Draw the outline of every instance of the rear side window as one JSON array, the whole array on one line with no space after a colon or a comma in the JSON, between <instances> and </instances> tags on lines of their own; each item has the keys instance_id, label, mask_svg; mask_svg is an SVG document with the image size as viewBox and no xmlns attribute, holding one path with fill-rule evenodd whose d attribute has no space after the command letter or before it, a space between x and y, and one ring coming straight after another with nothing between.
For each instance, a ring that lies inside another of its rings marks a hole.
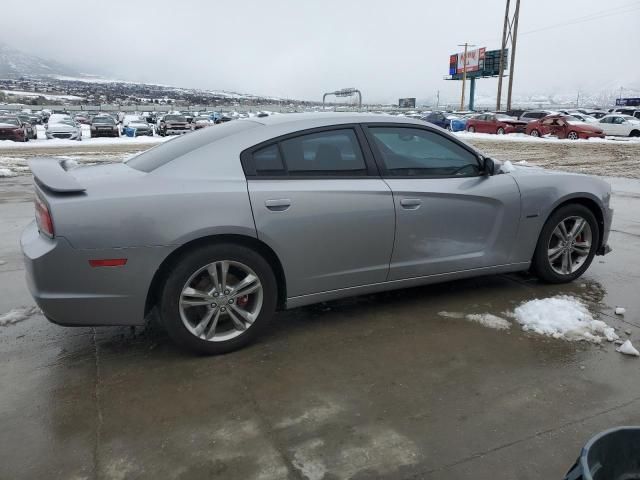
<instances>
[{"instance_id":1,"label":"rear side window","mask_svg":"<svg viewBox=\"0 0 640 480\"><path fill-rule=\"evenodd\" d=\"M341 175L366 174L366 166L354 131L350 129L344 129L315 133L292 138L281 142L281 147L289 175Z\"/></svg>"},{"instance_id":2,"label":"rear side window","mask_svg":"<svg viewBox=\"0 0 640 480\"><path fill-rule=\"evenodd\" d=\"M257 175L268 176L281 175L285 174L285 170L277 143L255 151L253 154L254 165L256 170Z\"/></svg>"},{"instance_id":3,"label":"rear side window","mask_svg":"<svg viewBox=\"0 0 640 480\"><path fill-rule=\"evenodd\" d=\"M291 137L255 150L249 157L253 165L247 169L244 159L243 161L248 176L281 176L285 177L316 176L364 176L368 173L366 164L355 131L350 128L343 128L305 134Z\"/></svg>"}]
</instances>

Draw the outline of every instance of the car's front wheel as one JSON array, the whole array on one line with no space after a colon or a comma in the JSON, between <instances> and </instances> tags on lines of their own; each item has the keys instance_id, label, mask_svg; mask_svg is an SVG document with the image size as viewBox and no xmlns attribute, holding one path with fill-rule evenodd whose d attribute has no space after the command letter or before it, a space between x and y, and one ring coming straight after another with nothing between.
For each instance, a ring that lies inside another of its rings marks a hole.
<instances>
[{"instance_id":1,"label":"car's front wheel","mask_svg":"<svg viewBox=\"0 0 640 480\"><path fill-rule=\"evenodd\" d=\"M570 131L567 135L567 138L570 140L577 140L579 137L578 133L574 131Z\"/></svg>"},{"instance_id":2,"label":"car's front wheel","mask_svg":"<svg viewBox=\"0 0 640 480\"><path fill-rule=\"evenodd\" d=\"M467 129L468 132L473 133L475 132L475 127L473 126L469 126Z\"/></svg>"},{"instance_id":3,"label":"car's front wheel","mask_svg":"<svg viewBox=\"0 0 640 480\"><path fill-rule=\"evenodd\" d=\"M499 135L504 135L505 133L505 129L502 127L500 127L498 128L496 133Z\"/></svg>"},{"instance_id":4,"label":"car's front wheel","mask_svg":"<svg viewBox=\"0 0 640 480\"><path fill-rule=\"evenodd\" d=\"M577 204L570 204L560 208L551 215L545 224L538 240L532 263L532 270L541 279L550 283L564 283L569 282L581 276L590 265L599 245L600 235L598 224L594 215L587 207Z\"/></svg>"},{"instance_id":5,"label":"car's front wheel","mask_svg":"<svg viewBox=\"0 0 640 480\"><path fill-rule=\"evenodd\" d=\"M160 316L171 338L179 345L191 351L202 354L217 354L229 352L245 346L259 335L266 327L275 310L277 299L277 286L275 276L268 262L255 251L247 247L229 244L217 244L200 247L181 256L173 262L161 294L160 305Z\"/></svg>"},{"instance_id":6,"label":"car's front wheel","mask_svg":"<svg viewBox=\"0 0 640 480\"><path fill-rule=\"evenodd\" d=\"M540 135L539 131L537 129L533 129L532 131L531 129L530 136L536 137L539 137Z\"/></svg>"}]
</instances>

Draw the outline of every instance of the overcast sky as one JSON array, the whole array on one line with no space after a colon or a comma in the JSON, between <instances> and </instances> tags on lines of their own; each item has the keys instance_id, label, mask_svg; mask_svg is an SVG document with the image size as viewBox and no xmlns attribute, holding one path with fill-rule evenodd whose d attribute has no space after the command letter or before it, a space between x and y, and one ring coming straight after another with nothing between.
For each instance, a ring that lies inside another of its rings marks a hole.
<instances>
[{"instance_id":1,"label":"overcast sky","mask_svg":"<svg viewBox=\"0 0 640 480\"><path fill-rule=\"evenodd\" d=\"M447 1L409 0L153 0L134 2L123 0L31 0L18 9L17 4L3 8L0 18L0 40L30 53L63 62L87 72L100 72L117 78L199 88L221 89L294 98L320 100L323 92L351 86L361 89L366 101L397 101L397 97L433 98L439 89L443 98L454 98L459 92L460 82L445 82L449 54L459 51L457 45L466 41L495 50L500 46L505 0L463 0ZM610 90L623 87L640 89L640 0L523 0L521 5L514 94ZM478 81L478 95L494 95L495 80Z\"/></svg>"}]
</instances>

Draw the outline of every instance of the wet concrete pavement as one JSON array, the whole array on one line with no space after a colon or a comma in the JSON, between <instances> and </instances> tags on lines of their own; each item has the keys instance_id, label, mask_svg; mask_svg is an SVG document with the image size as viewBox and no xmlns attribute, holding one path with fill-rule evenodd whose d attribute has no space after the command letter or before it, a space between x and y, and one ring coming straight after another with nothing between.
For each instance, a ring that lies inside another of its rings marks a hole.
<instances>
[{"instance_id":1,"label":"wet concrete pavement","mask_svg":"<svg viewBox=\"0 0 640 480\"><path fill-rule=\"evenodd\" d=\"M268 334L246 349L219 357L194 357L177 350L157 326L134 330L126 328L69 329L49 324L40 314L0 330L0 479L122 479L135 478L308 479L371 478L405 479L561 479L589 437L613 425L640 424L640 360L616 353L613 344L570 343L523 332L515 324L510 331L495 331L471 322L438 316L440 310L500 314L526 300L564 294L580 297L624 338L627 328L640 345L640 299L638 295L640 248L640 181L615 179L613 253L596 259L584 278L565 286L542 285L527 275L494 276L362 297L278 313ZM0 186L0 268L0 313L33 303L26 290L17 242L19 231L34 215L28 192L15 184ZM628 309L624 318L612 313L618 304Z\"/></svg>"}]
</instances>

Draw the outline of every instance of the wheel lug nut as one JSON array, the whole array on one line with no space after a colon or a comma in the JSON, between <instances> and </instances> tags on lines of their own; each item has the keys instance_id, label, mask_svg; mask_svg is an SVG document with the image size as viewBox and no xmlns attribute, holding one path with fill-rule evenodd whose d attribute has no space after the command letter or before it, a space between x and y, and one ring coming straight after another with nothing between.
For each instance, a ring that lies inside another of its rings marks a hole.
<instances>
[{"instance_id":1,"label":"wheel lug nut","mask_svg":"<svg viewBox=\"0 0 640 480\"><path fill-rule=\"evenodd\" d=\"M217 304L215 303L211 303L210 307L212 308L216 308L217 306Z\"/></svg>"},{"instance_id":2,"label":"wheel lug nut","mask_svg":"<svg viewBox=\"0 0 640 480\"><path fill-rule=\"evenodd\" d=\"M234 300L233 299L229 299L228 303L231 304L235 303L234 302Z\"/></svg>"},{"instance_id":3,"label":"wheel lug nut","mask_svg":"<svg viewBox=\"0 0 640 480\"><path fill-rule=\"evenodd\" d=\"M214 297L218 297L219 295L216 291L213 295Z\"/></svg>"},{"instance_id":4,"label":"wheel lug nut","mask_svg":"<svg viewBox=\"0 0 640 480\"><path fill-rule=\"evenodd\" d=\"M226 308L225 307L221 307L221 312L225 312L226 310Z\"/></svg>"},{"instance_id":5,"label":"wheel lug nut","mask_svg":"<svg viewBox=\"0 0 640 480\"><path fill-rule=\"evenodd\" d=\"M231 292L227 289L228 290L224 290L224 294L227 295Z\"/></svg>"}]
</instances>

